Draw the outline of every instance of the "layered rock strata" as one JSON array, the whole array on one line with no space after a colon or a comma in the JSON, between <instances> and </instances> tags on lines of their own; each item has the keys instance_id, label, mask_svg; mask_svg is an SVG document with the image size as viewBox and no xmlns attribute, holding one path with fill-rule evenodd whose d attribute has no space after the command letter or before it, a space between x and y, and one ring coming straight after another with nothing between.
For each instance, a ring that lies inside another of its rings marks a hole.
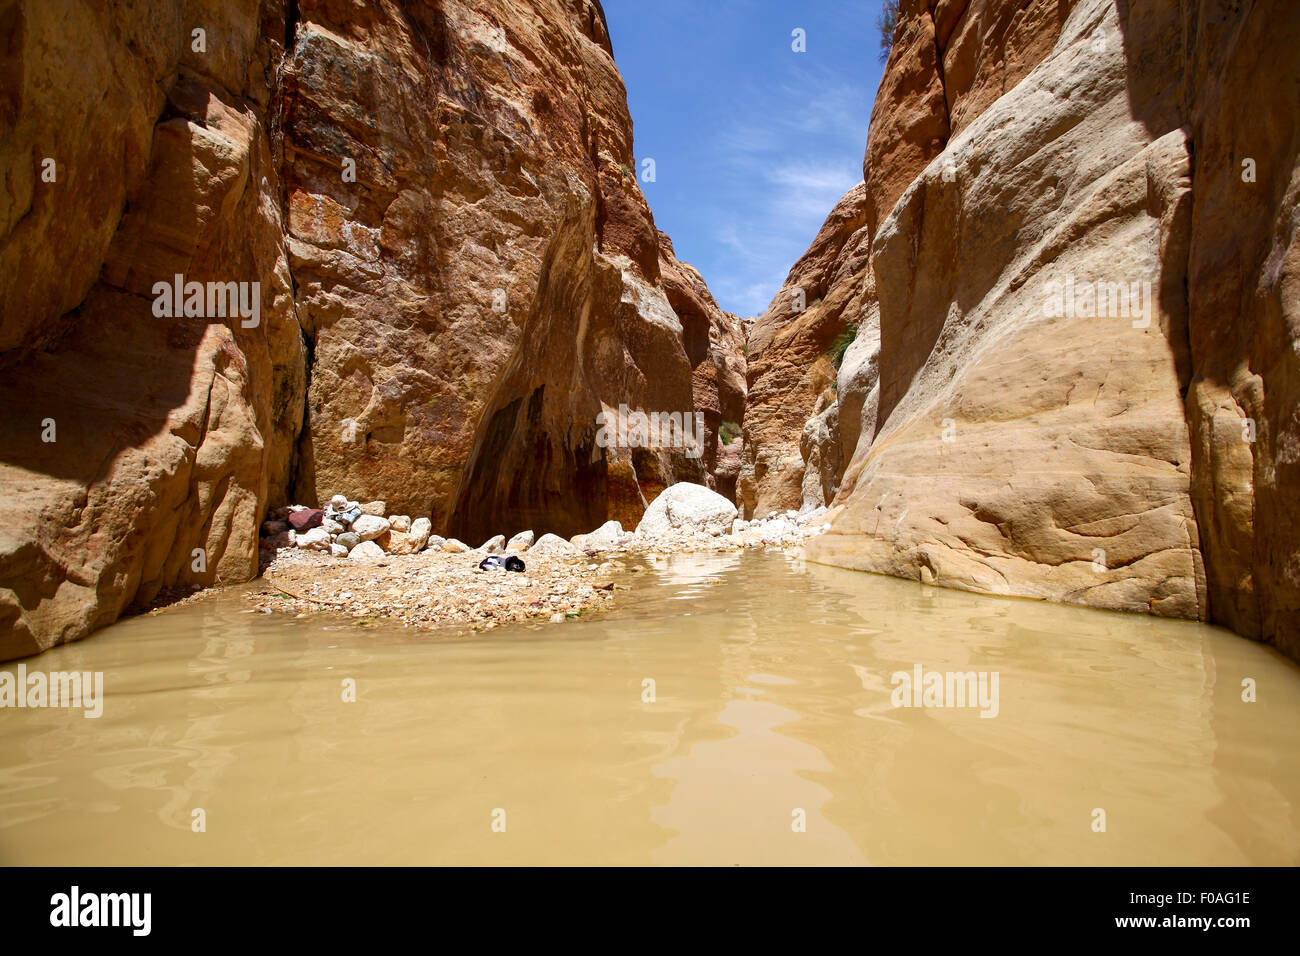
<instances>
[{"instance_id":1,"label":"layered rock strata","mask_svg":"<svg viewBox=\"0 0 1300 956\"><path fill-rule=\"evenodd\" d=\"M1282 514L1297 496L1296 286L1297 119L1293 103L1300 70L1286 52L1300 35L1300 12L1282 3L981 3L906 1L871 122L862 185L845 197L768 311L750 343L746 459L739 498L748 515L831 500L832 531L809 545L810 558L964 589L1218 621L1300 656L1300 539ZM866 237L838 252L817 252L852 207L861 207ZM847 283L836 308L808 276L808 260ZM819 290L818 308L781 316L781 300L803 284ZM824 348L846 329L858 330L836 372ZM803 419L767 428L793 404Z\"/></svg>"},{"instance_id":2,"label":"layered rock strata","mask_svg":"<svg viewBox=\"0 0 1300 956\"><path fill-rule=\"evenodd\" d=\"M601 6L591 0L345 4L332 0L185 0L59 5L27 1L4 6L7 43L0 60L0 161L7 186L0 201L0 397L4 407L0 480L12 510L0 533L0 657L20 656L81 636L170 591L244 580L257 573L257 527L269 510L296 501L316 506L340 491L388 501L392 512L429 518L434 532L472 537L487 522L574 534L613 516L634 522L657 489L681 478L709 480L713 459L669 449L599 447L595 416L607 407L706 416L706 450L744 385L737 326L660 236L633 173L632 129Z\"/></svg>"}]
</instances>

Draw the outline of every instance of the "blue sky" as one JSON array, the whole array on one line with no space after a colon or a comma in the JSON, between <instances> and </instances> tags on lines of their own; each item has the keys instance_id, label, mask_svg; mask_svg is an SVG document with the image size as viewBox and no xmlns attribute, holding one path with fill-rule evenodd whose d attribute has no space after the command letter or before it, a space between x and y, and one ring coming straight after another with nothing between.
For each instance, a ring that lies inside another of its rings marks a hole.
<instances>
[{"instance_id":1,"label":"blue sky","mask_svg":"<svg viewBox=\"0 0 1300 956\"><path fill-rule=\"evenodd\" d=\"M655 159L656 182L640 182L658 226L672 238L678 257L699 269L722 308L743 315L760 315L779 288L791 266L806 249L835 202L859 180L869 118L881 72L877 19L881 0L693 0L603 0L616 61L625 82L634 128L638 176L645 157ZM806 52L793 52L793 29L806 31Z\"/></svg>"}]
</instances>

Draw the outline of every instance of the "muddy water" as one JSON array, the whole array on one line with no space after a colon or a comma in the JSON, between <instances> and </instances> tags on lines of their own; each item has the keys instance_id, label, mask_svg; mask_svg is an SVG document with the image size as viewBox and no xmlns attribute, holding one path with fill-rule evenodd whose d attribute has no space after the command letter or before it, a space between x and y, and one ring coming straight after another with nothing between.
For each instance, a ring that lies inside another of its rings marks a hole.
<instances>
[{"instance_id":1,"label":"muddy water","mask_svg":"<svg viewBox=\"0 0 1300 956\"><path fill-rule=\"evenodd\" d=\"M0 710L0 862L10 864L204 863L1029 864L1297 864L1300 856L1300 670L1269 650L1214 627L982 597L801 563L774 554L662 558L605 617L450 641L320 619L298 620L252 613L238 592L114 626L92 639L26 662L30 669L104 671L104 713L96 720L71 710ZM891 674L925 670L998 673L997 717L969 707L893 707ZM1241 700L1245 678L1255 680L1257 702ZM343 680L356 680L356 702L343 701ZM206 830L193 832L194 810L203 810Z\"/></svg>"}]
</instances>

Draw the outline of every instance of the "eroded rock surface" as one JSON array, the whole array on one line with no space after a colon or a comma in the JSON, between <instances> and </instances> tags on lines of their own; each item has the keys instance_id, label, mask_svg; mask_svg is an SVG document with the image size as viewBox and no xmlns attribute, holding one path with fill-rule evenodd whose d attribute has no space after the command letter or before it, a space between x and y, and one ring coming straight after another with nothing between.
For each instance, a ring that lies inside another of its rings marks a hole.
<instances>
[{"instance_id":1,"label":"eroded rock surface","mask_svg":"<svg viewBox=\"0 0 1300 956\"><path fill-rule=\"evenodd\" d=\"M1297 439L1295 241L1298 128L1291 91L1300 69L1281 52L1300 27L1300 11L1285 4L1173 3L906 3L870 126L861 203L868 260L851 279L858 299L835 315L779 314L843 219L846 196L751 338L746 460L739 498L748 515L833 502L831 532L808 544L809 558L961 588L1221 622L1299 655L1300 539L1279 502L1295 499ZM860 330L835 375L817 346L853 323ZM819 271L846 274L858 250L846 243ZM801 339L818 325L829 328L812 344Z\"/></svg>"},{"instance_id":2,"label":"eroded rock surface","mask_svg":"<svg viewBox=\"0 0 1300 956\"><path fill-rule=\"evenodd\" d=\"M0 397L7 410L0 440L0 481L12 510L0 538L0 658L24 655L82 635L171 591L244 580L257 573L258 528L269 509L295 501L318 506L341 492L385 501L379 511L430 521L430 531L477 541L507 525L571 535L614 517L634 523L659 489L681 478L713 482L718 426L744 392L737 327L658 232L634 176L631 121L600 5L592 0L340 4L334 0L174 0L65 7L28 0L4 7L7 50L0 58L0 160L8 186L0 205ZM681 449L597 448L595 414L619 406L706 416L709 457L691 458ZM259 315L156 315L156 282L258 283ZM42 181L43 158L54 159L55 179Z\"/></svg>"}]
</instances>

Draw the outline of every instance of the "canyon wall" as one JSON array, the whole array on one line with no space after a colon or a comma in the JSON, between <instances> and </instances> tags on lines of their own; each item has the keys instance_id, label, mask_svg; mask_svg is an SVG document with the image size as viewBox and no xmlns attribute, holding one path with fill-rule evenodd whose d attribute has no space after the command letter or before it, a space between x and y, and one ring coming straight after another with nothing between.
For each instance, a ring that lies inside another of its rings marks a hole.
<instances>
[{"instance_id":1,"label":"canyon wall","mask_svg":"<svg viewBox=\"0 0 1300 956\"><path fill-rule=\"evenodd\" d=\"M268 508L295 500L312 505L336 493L388 502L389 512L432 517L435 531L473 537L527 528L573 535L614 516L633 522L660 487L677 479L735 482L719 465L718 427L745 402L741 330L657 229L633 174L632 127L600 4L590 0L347 3L337 0L182 0L54 5L29 0L1 5L6 41L0 64L0 403L0 480L10 511L0 530L0 659L29 654L88 633L171 592L245 580L257 574L257 529ZM619 407L705 416L704 452L599 447L596 414ZM257 310L214 310L212 296L168 310L158 297L180 282L239 284Z\"/></svg>"},{"instance_id":2,"label":"canyon wall","mask_svg":"<svg viewBox=\"0 0 1300 956\"><path fill-rule=\"evenodd\" d=\"M1299 68L1290 54L1300 33L1300 9L1282 2L928 2L905 1L869 129L863 183L844 198L755 329L749 352L749 400L740 502L749 515L830 502L831 531L808 548L810 559L964 589L1221 622L1300 657L1300 540L1284 510L1298 495L1296 227ZM835 240L847 221L863 223L858 241ZM789 307L800 288L810 295L802 312Z\"/></svg>"}]
</instances>

